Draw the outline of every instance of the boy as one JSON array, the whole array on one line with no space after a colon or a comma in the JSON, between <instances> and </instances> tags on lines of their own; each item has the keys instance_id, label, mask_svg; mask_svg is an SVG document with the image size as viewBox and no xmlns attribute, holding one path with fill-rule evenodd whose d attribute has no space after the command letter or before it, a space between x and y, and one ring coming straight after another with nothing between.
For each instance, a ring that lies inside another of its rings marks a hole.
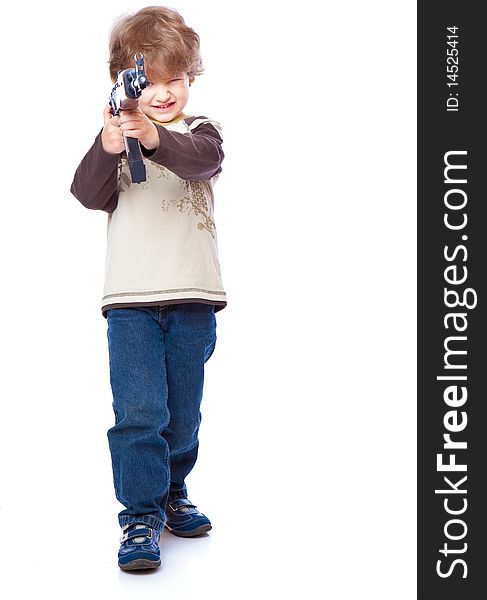
<instances>
[{"instance_id":1,"label":"boy","mask_svg":"<svg viewBox=\"0 0 487 600\"><path fill-rule=\"evenodd\" d=\"M221 129L217 122L202 116L188 116L183 113L192 83L203 71L199 49L199 37L175 10L154 5L119 19L112 29L109 43L111 80L115 83L118 71L134 67L134 54L143 52L149 85L144 89L137 108L111 117L109 104L104 111L104 126L76 170L70 192L87 208L108 212L106 268L102 312L108 323L109 364L115 424L108 432L116 497L126 507L118 514L123 533L117 561L122 570L157 568L160 564L159 536L165 525L172 534L190 538L211 530L211 522L188 498L185 479L196 463L205 363L214 351L216 340L216 312L227 306L217 253L217 239L213 211L213 191L223 160ZM146 182L132 183L124 149L123 135L139 139L146 169Z\"/></svg>"}]
</instances>

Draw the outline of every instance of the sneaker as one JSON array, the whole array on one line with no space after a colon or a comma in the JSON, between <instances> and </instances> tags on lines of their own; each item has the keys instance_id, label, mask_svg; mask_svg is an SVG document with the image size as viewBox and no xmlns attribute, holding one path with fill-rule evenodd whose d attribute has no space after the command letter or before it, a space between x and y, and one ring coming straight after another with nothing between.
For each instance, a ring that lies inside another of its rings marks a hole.
<instances>
[{"instance_id":1,"label":"sneaker","mask_svg":"<svg viewBox=\"0 0 487 600\"><path fill-rule=\"evenodd\" d=\"M121 546L118 553L118 565L123 570L155 569L161 565L159 544L160 530L151 527L144 523L132 523L123 529L123 535L120 540Z\"/></svg>"},{"instance_id":2,"label":"sneaker","mask_svg":"<svg viewBox=\"0 0 487 600\"><path fill-rule=\"evenodd\" d=\"M182 537L194 537L207 532L212 528L210 520L205 515L198 511L196 505L192 504L187 498L178 498L168 502L166 509L166 520L165 525L172 534Z\"/></svg>"}]
</instances>

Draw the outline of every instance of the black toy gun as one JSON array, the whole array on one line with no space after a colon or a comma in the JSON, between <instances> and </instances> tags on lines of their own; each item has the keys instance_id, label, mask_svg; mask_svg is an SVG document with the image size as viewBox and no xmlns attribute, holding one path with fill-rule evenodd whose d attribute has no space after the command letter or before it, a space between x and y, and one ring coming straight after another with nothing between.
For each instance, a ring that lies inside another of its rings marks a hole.
<instances>
[{"instance_id":1,"label":"black toy gun","mask_svg":"<svg viewBox=\"0 0 487 600\"><path fill-rule=\"evenodd\" d=\"M117 73L117 80L112 89L109 99L112 115L119 115L121 110L128 110L136 108L143 89L147 86L148 82L144 69L144 57L141 52L139 59L136 54L134 55L135 65L135 69L126 69ZM146 181L146 171L142 156L138 139L124 136L124 140L128 164L130 169L131 177L133 183L138 183Z\"/></svg>"}]
</instances>

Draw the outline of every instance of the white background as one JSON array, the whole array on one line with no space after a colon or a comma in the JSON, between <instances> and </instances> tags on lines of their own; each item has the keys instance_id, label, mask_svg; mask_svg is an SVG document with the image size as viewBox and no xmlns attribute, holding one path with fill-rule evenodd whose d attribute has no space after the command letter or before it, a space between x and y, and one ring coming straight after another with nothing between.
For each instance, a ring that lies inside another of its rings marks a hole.
<instances>
[{"instance_id":1,"label":"white background","mask_svg":"<svg viewBox=\"0 0 487 600\"><path fill-rule=\"evenodd\" d=\"M242 3L195 0L170 3L199 34L206 73L195 81L185 113L212 117L222 124L226 159L215 192L220 261L229 306L217 314L218 345L207 367L198 463L188 479L189 497L213 520L213 530L206 538L185 540L163 533L161 544L163 567L153 574L120 573L116 563L119 531L106 432L113 422L105 320L100 310L104 272L107 213L85 209L69 192L74 171L103 124L102 112L109 95L108 34L115 17L151 2L94 1L75 4L48 1L12 4L2 16L2 304L2 401L1 408L0 571L7 598L176 598L195 599L302 598L411 600L415 595L415 397L415 176L416 8L412 1L280 2L248 0Z\"/></svg>"}]
</instances>

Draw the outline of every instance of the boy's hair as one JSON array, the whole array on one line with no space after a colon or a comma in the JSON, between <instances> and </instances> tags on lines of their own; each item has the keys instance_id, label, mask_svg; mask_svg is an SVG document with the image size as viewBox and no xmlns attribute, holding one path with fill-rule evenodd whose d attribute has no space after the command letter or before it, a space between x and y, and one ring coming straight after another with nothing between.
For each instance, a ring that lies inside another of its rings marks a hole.
<instances>
[{"instance_id":1,"label":"boy's hair","mask_svg":"<svg viewBox=\"0 0 487 600\"><path fill-rule=\"evenodd\" d=\"M144 53L146 75L149 80L155 82L170 78L179 73L187 72L190 78L202 74L204 70L200 54L200 38L194 30L186 25L182 17L176 10L161 6L150 6L141 9L133 14L124 14L115 21L109 36L109 69L112 82L116 81L118 71L134 67L134 53Z\"/></svg>"}]
</instances>

